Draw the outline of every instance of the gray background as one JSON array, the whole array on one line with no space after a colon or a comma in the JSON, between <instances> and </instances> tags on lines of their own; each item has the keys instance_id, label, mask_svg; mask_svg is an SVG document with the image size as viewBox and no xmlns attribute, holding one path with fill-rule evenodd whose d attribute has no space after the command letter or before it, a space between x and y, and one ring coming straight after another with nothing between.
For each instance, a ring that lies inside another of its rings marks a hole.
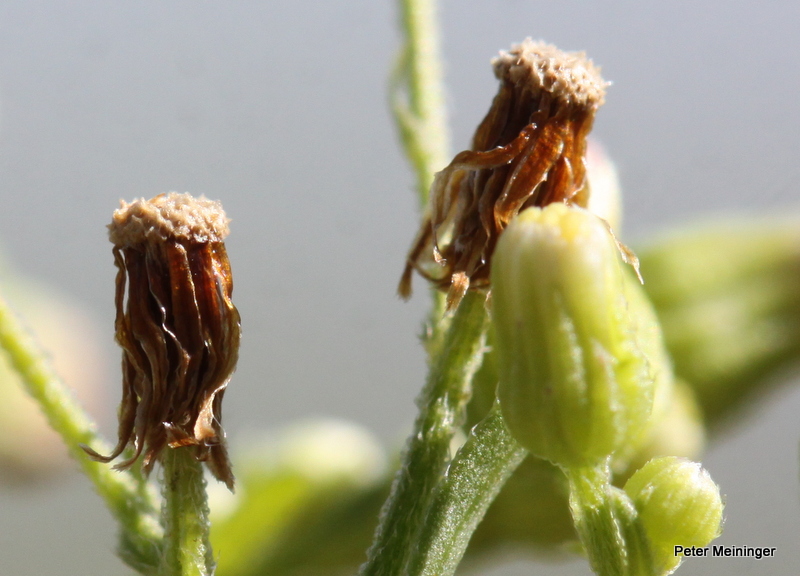
<instances>
[{"instance_id":1,"label":"gray background","mask_svg":"<svg viewBox=\"0 0 800 576\"><path fill-rule=\"evenodd\" d=\"M416 337L428 302L422 290L407 304L394 296L406 249L417 227L411 175L400 153L386 107L386 76L398 43L394 5L389 1L131 2L5 0L0 7L0 238L20 271L56 284L88 308L108 333L110 411L118 399L117 352L111 342L114 267L104 229L118 201L177 189L222 200L233 221L228 247L236 279L235 300L242 314L245 335L238 372L226 397L226 428L234 440L250 430L276 428L300 417L324 415L356 420L392 443L405 434L414 415L413 400L424 378L424 359ZM441 14L454 150L464 147L496 90L489 58L530 34L571 50L586 50L613 83L594 132L617 161L626 195L625 239L630 243L685 219L714 218L722 212L796 209L800 120L797 103L800 3L785 1L561 2L444 1ZM743 427L711 449L704 462L727 496L726 544L778 546L778 560L696 560L688 562L680 574L786 574L798 572L797 421L800 392L787 387L758 409ZM84 480L74 476L47 490L0 492L0 573L24 576L46 574L125 574L114 556L114 525ZM557 568L512 564L491 573L549 574ZM574 574L588 571L580 561L561 569Z\"/></svg>"}]
</instances>

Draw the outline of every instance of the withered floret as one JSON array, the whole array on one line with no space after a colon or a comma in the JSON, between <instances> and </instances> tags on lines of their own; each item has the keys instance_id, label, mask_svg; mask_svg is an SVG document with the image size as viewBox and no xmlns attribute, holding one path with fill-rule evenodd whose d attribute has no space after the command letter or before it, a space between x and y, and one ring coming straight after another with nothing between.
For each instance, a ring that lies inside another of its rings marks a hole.
<instances>
[{"instance_id":1,"label":"withered floret","mask_svg":"<svg viewBox=\"0 0 800 576\"><path fill-rule=\"evenodd\" d=\"M239 313L231 301L232 276L223 240L228 233L228 220L219 203L187 194L169 193L148 200L140 199L129 204L122 201L109 226L109 234L118 271L116 281L116 340L122 348L123 392L119 415L119 441L112 454L104 457L87 448L94 459L107 462L116 458L131 444L135 454L115 467L122 469L130 468L143 454L143 469L149 473L165 448L191 447L197 460L205 462L216 478L232 489L234 482L221 423L221 405L225 389L236 366L241 332Z\"/></svg>"},{"instance_id":2,"label":"withered floret","mask_svg":"<svg viewBox=\"0 0 800 576\"><path fill-rule=\"evenodd\" d=\"M527 39L493 60L495 74L500 81L499 91L473 138L472 149L459 153L447 167L436 175L431 189L430 203L421 228L410 250L398 290L402 298L410 297L412 273L416 270L438 288L448 292L447 308L455 309L468 289L488 289L491 257L498 238L513 216L529 206L543 207L556 201L586 207L589 192L585 177L586 140L597 109L604 101L606 83L595 66L581 53L562 52L553 46Z\"/></svg>"}]
</instances>

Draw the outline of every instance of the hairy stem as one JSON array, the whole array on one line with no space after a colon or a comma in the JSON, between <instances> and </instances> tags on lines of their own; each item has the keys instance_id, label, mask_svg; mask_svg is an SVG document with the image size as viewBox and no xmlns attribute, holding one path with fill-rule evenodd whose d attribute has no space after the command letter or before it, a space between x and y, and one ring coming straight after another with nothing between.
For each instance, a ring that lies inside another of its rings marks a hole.
<instances>
[{"instance_id":1,"label":"hairy stem","mask_svg":"<svg viewBox=\"0 0 800 576\"><path fill-rule=\"evenodd\" d=\"M449 466L446 477L438 486L407 572L408 576L453 576L465 552L471 537L484 515L506 481L526 457L527 451L516 442L505 427L499 408L496 404L485 419L476 426Z\"/></svg>"},{"instance_id":2,"label":"hairy stem","mask_svg":"<svg viewBox=\"0 0 800 576\"><path fill-rule=\"evenodd\" d=\"M404 453L400 469L394 481L390 495L381 513L380 523L366 563L361 568L361 576L386 576L403 574L410 553L416 544L436 487L443 477L449 462L450 443L454 433L463 420L465 406L471 394L471 381L482 359L488 322L482 295L472 293L466 296L459 307L444 338L440 355L432 363L428 381L417 401L420 411Z\"/></svg>"},{"instance_id":3,"label":"hairy stem","mask_svg":"<svg viewBox=\"0 0 800 576\"><path fill-rule=\"evenodd\" d=\"M51 368L46 355L12 312L4 300L0 297L0 346L5 349L14 368L19 374L28 392L39 405L50 425L62 438L69 452L77 461L121 527L119 554L128 564L143 573L151 572L158 562L161 531L158 525L155 498L148 488L131 473L112 470L108 465L90 460L80 446L87 445L100 452L110 453L113 448L97 433L95 424L79 405L69 390Z\"/></svg>"},{"instance_id":4,"label":"hairy stem","mask_svg":"<svg viewBox=\"0 0 800 576\"><path fill-rule=\"evenodd\" d=\"M206 493L206 484L200 462L195 460L190 448L185 447L165 450L162 455L163 473L163 493L162 522L165 534L165 546L161 569L159 576L212 576L214 572L214 561L209 539L209 512Z\"/></svg>"},{"instance_id":5,"label":"hairy stem","mask_svg":"<svg viewBox=\"0 0 800 576\"><path fill-rule=\"evenodd\" d=\"M575 526L594 572L600 576L626 576L631 573L628 553L626 549L626 539L631 531L636 512L628 511L628 499L622 491L610 485L610 471L607 463L595 467L577 468L564 470L569 482L570 492L569 504Z\"/></svg>"},{"instance_id":6,"label":"hairy stem","mask_svg":"<svg viewBox=\"0 0 800 576\"><path fill-rule=\"evenodd\" d=\"M426 209L430 189L435 173L448 163L449 153L449 136L447 127L439 43L436 0L398 0L403 44L397 58L397 62L390 78L389 92L391 107L404 151L415 173L420 210ZM440 350L444 333L449 325L449 318L445 316L445 294L432 289L432 306L422 338L430 359L436 357Z\"/></svg>"},{"instance_id":7,"label":"hairy stem","mask_svg":"<svg viewBox=\"0 0 800 576\"><path fill-rule=\"evenodd\" d=\"M429 189L435 173L447 164L449 147L444 104L435 0L400 0L401 29L404 35L403 43L396 66L390 81L390 96L393 111L404 149L416 173L420 207L426 206Z\"/></svg>"},{"instance_id":8,"label":"hairy stem","mask_svg":"<svg viewBox=\"0 0 800 576\"><path fill-rule=\"evenodd\" d=\"M409 557L416 548L435 491L447 469L451 439L464 418L465 406L470 397L472 377L480 365L484 349L487 324L487 315L482 296L467 295L454 317L445 316L444 296L434 290L432 309L423 339L429 356L429 378L417 402L420 411L388 499L383 508L373 544L368 553L368 561L361 568L362 576L384 576L404 574ZM397 63L390 80L390 96L393 113L404 150L415 172L419 204L423 209L427 206L429 191L435 173L446 165L449 155L439 52L435 0L400 0L401 27L404 37Z\"/></svg>"}]
</instances>

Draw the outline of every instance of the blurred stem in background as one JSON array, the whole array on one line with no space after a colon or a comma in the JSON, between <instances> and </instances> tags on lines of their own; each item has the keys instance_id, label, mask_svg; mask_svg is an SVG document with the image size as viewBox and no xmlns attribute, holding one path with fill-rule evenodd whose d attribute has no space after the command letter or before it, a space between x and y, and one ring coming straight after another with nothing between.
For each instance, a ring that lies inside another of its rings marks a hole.
<instances>
[{"instance_id":1,"label":"blurred stem in background","mask_svg":"<svg viewBox=\"0 0 800 576\"><path fill-rule=\"evenodd\" d=\"M399 4L403 42L390 82L390 102L403 147L417 177L417 191L421 209L426 206L430 187L435 173L447 164L449 141L444 103L442 74L435 0L400 0Z\"/></svg>"},{"instance_id":2,"label":"blurred stem in background","mask_svg":"<svg viewBox=\"0 0 800 576\"><path fill-rule=\"evenodd\" d=\"M111 448L99 435L94 424L51 368L46 355L10 310L4 301L0 300L0 342L20 376L29 394L36 400L52 427L61 437L70 453L76 460L120 525L119 555L131 566L143 573L152 573L159 561L162 532L159 526L156 499L151 489L140 473L114 471L108 465L90 460L80 445L90 445L109 453Z\"/></svg>"},{"instance_id":3,"label":"blurred stem in background","mask_svg":"<svg viewBox=\"0 0 800 576\"><path fill-rule=\"evenodd\" d=\"M419 210L427 210L429 191L435 174L447 164L449 157L449 135L447 127L437 16L437 4L435 0L399 0L400 26L403 38L395 66L390 77L389 88L390 105L403 149L415 173ZM432 289L433 304L423 336L429 356L433 357L441 344L442 334L449 320L443 317L445 304L444 295Z\"/></svg>"}]
</instances>

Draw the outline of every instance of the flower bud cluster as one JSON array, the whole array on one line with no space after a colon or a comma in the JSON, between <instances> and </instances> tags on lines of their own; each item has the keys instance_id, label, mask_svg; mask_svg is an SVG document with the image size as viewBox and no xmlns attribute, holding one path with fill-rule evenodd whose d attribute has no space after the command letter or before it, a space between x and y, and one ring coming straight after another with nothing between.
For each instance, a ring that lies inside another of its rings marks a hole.
<instances>
[{"instance_id":1,"label":"flower bud cluster","mask_svg":"<svg viewBox=\"0 0 800 576\"><path fill-rule=\"evenodd\" d=\"M722 505L718 489L699 465L675 457L653 459L630 477L624 492L610 485L609 462L613 460L620 468L641 463L650 454L694 452L704 437L691 392L684 386L676 387L656 316L641 286L625 268L618 245L605 222L587 210L562 204L552 204L544 208L529 208L517 216L506 229L495 250L492 273L492 301L493 353L499 380L498 395L505 423L516 439L536 456L559 466L570 480L570 505L575 525L594 568L614 566L626 574L668 574L680 562L672 552L674 545L704 546L720 533Z\"/></svg>"},{"instance_id":2,"label":"flower bud cluster","mask_svg":"<svg viewBox=\"0 0 800 576\"><path fill-rule=\"evenodd\" d=\"M569 485L569 506L576 529L596 571L625 574L663 574L675 567L664 555L670 544L703 545L718 535L722 509L718 489L698 465L673 458L651 460L632 476L625 491L611 485L611 469L622 479L653 456L678 455L696 456L704 441L704 431L692 390L675 380L656 313L641 285L637 257L616 239L611 229L619 224L619 191L612 164L600 154L587 156L587 138L597 108L603 103L606 85L595 66L582 54L562 52L551 46L527 40L493 61L500 89L485 119L476 130L471 150L461 152L435 177L424 222L411 248L399 288L400 296L409 297L413 270L447 293L447 309L456 308L468 289L489 292L492 349L476 379L476 393L468 415L474 422L494 404L494 385L505 425L513 437L535 457L549 462L544 479L560 468ZM676 503L682 519L668 512L670 498ZM692 516L685 507L697 505L700 514ZM639 281L624 264L632 264Z\"/></svg>"}]
</instances>

